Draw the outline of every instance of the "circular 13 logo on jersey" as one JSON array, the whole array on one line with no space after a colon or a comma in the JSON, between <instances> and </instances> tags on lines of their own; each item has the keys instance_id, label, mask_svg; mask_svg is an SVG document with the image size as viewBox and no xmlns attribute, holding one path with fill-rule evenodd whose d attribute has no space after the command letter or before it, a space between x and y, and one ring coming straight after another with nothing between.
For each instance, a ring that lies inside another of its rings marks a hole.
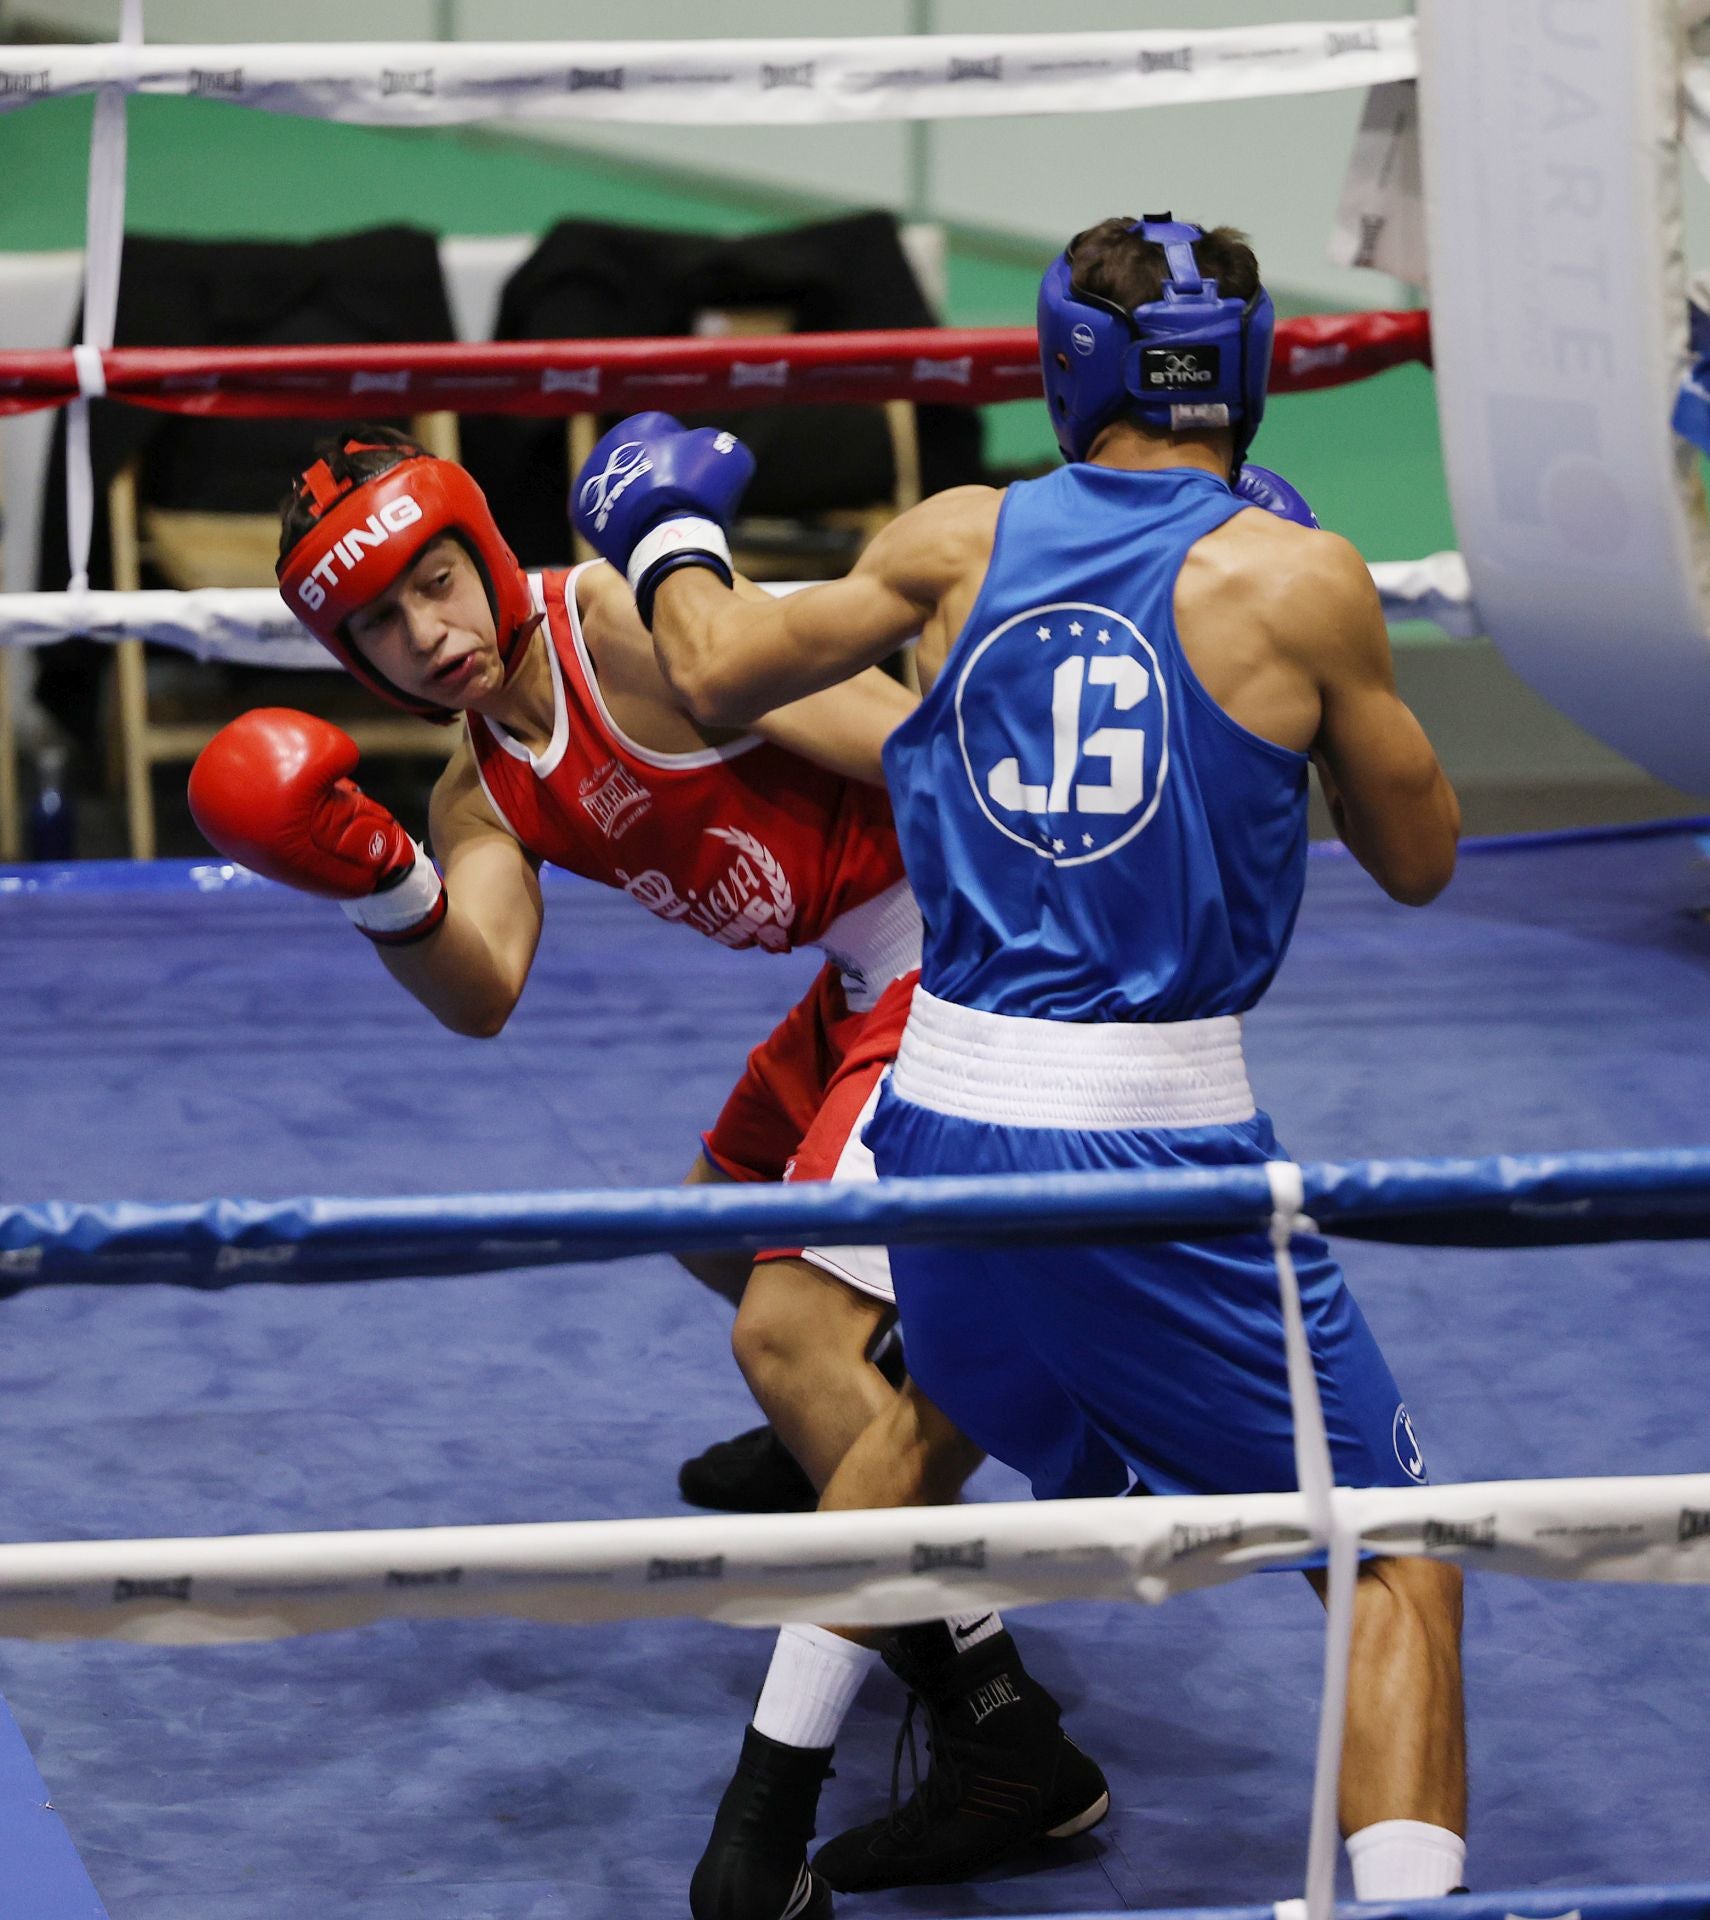
<instances>
[{"instance_id":1,"label":"circular 13 logo on jersey","mask_svg":"<svg viewBox=\"0 0 1710 1920\"><path fill-rule=\"evenodd\" d=\"M1005 837L1062 867L1081 866L1116 852L1144 828L1157 810L1168 768L1168 701L1154 649L1131 621L1106 606L1064 602L1035 607L1001 624L977 644L960 673L955 697L958 737L967 777L983 814Z\"/></svg>"}]
</instances>

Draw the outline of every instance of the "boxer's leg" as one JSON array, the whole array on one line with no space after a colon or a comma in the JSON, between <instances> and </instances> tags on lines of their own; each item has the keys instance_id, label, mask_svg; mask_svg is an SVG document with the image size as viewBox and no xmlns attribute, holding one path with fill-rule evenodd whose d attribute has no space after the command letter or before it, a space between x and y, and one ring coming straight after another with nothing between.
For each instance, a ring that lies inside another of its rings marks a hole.
<instances>
[{"instance_id":1,"label":"boxer's leg","mask_svg":"<svg viewBox=\"0 0 1710 1920\"><path fill-rule=\"evenodd\" d=\"M851 1446L894 1399L894 1390L868 1356L895 1314L887 1302L852 1288L803 1257L771 1259L755 1265L742 1298L732 1336L733 1351L757 1403L816 1489L823 1489ZM874 1504L905 1504L907 1500L882 1500Z\"/></svg>"},{"instance_id":2,"label":"boxer's leg","mask_svg":"<svg viewBox=\"0 0 1710 1920\"><path fill-rule=\"evenodd\" d=\"M717 1252L687 1251L675 1255L678 1261L691 1275L733 1307L739 1306L752 1264L749 1256L739 1252ZM733 1183L733 1177L720 1169L702 1151L685 1176L684 1184L689 1186L714 1183Z\"/></svg>"},{"instance_id":3,"label":"boxer's leg","mask_svg":"<svg viewBox=\"0 0 1710 1920\"><path fill-rule=\"evenodd\" d=\"M1358 1900L1434 1898L1458 1887L1463 1878L1467 1808L1464 1717L1461 1667L1462 1573L1457 1565L1419 1558L1373 1558L1361 1567L1356 1590L1339 1807ZM1323 1575L1309 1576L1322 1595Z\"/></svg>"}]
</instances>

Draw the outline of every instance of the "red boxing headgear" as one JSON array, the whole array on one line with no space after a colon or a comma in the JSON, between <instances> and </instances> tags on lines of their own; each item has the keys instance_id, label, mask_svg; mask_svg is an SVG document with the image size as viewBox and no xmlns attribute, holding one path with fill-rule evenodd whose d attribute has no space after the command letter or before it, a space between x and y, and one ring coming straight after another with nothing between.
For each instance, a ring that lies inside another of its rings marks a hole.
<instances>
[{"instance_id":1,"label":"red boxing headgear","mask_svg":"<svg viewBox=\"0 0 1710 1920\"><path fill-rule=\"evenodd\" d=\"M380 674L348 639L344 626L351 614L389 589L430 543L448 533L461 539L481 574L494 617L500 654L509 677L539 619L524 574L498 529L482 490L463 467L420 450L402 449L398 463L366 481L339 479L324 458L313 462L296 484L316 512L313 524L279 560L276 570L281 595L291 613L365 686L392 705L440 724L454 719L456 711L405 693ZM340 451L361 452L374 444L351 436Z\"/></svg>"}]
</instances>

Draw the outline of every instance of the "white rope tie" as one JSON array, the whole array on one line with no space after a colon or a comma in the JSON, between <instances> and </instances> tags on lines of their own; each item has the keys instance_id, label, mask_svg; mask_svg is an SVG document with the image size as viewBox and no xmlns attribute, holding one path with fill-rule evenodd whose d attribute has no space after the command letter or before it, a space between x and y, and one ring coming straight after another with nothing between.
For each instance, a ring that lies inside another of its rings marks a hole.
<instances>
[{"instance_id":1,"label":"white rope tie","mask_svg":"<svg viewBox=\"0 0 1710 1920\"><path fill-rule=\"evenodd\" d=\"M135 88L143 25L141 0L127 0L122 13L121 42L112 50L120 72L98 90L93 118L88 176L82 340L73 350L80 396L67 407L67 519L71 594L86 593L95 513L95 490L87 404L107 392L101 351L113 345L123 243L127 157L126 95Z\"/></svg>"},{"instance_id":2,"label":"white rope tie","mask_svg":"<svg viewBox=\"0 0 1710 1920\"><path fill-rule=\"evenodd\" d=\"M80 395L85 399L105 397L107 390L102 349L93 345L80 343L73 346L72 351Z\"/></svg>"},{"instance_id":3,"label":"white rope tie","mask_svg":"<svg viewBox=\"0 0 1710 1920\"><path fill-rule=\"evenodd\" d=\"M1294 1232L1312 1227L1304 1215L1304 1180L1298 1164L1272 1161L1266 1167L1273 1205L1270 1235L1277 1270L1293 1416L1297 1479L1315 1541L1328 1549L1327 1618L1323 1686L1317 1744L1306 1879L1305 1920L1328 1920L1333 1908L1338 1841L1337 1810L1347 1692L1354 1589L1358 1560L1358 1535L1337 1492L1313 1360L1306 1335L1292 1248Z\"/></svg>"}]
</instances>

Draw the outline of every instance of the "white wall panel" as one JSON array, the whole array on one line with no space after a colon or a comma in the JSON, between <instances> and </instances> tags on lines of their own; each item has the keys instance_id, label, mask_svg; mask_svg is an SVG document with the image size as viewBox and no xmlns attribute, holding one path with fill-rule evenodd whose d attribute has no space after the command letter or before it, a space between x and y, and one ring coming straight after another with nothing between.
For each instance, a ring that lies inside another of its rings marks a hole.
<instances>
[{"instance_id":1,"label":"white wall panel","mask_svg":"<svg viewBox=\"0 0 1710 1920\"><path fill-rule=\"evenodd\" d=\"M942 219L1001 227L1054 242L1106 215L1171 209L1184 218L1239 225L1252 234L1269 285L1294 295L1350 306L1394 305L1401 291L1387 276L1333 266L1327 256L1328 237L1364 94L1350 93L1083 116L943 123L933 130L929 191L933 210ZM1052 30L1127 30L1255 24L1285 19L1369 19L1407 14L1405 0L1306 0L1285 10L1269 0L1061 0L1048 21ZM1042 25L1037 9L1019 0L935 0L936 30L1026 32Z\"/></svg>"}]
</instances>

